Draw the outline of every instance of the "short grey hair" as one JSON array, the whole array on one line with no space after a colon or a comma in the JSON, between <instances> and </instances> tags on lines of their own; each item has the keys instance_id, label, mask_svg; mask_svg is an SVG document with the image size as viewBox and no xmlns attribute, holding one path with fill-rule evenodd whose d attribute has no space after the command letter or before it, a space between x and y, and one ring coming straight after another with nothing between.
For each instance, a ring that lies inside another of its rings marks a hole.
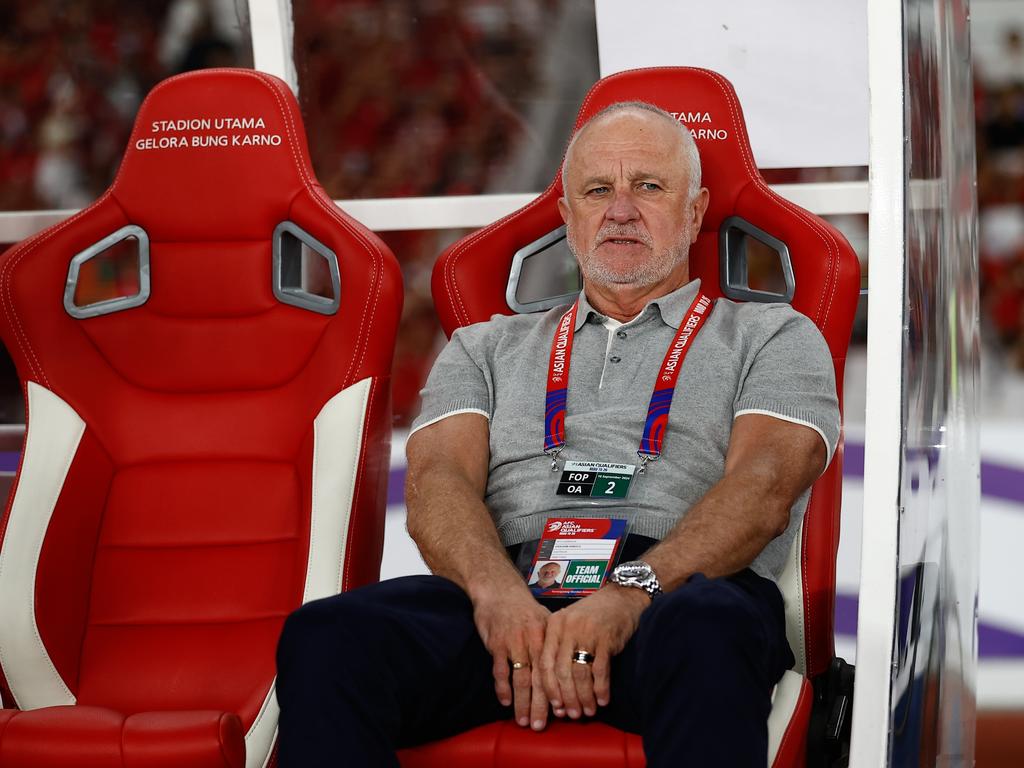
<instances>
[{"instance_id":1,"label":"short grey hair","mask_svg":"<svg viewBox=\"0 0 1024 768\"><path fill-rule=\"evenodd\" d=\"M641 111L653 114L671 123L678 130L689 173L688 202L695 200L701 188L701 163L698 149L689 128L666 111L655 105L641 101L625 101L614 103L604 108L591 117L573 134L565 153L562 166L563 192L570 156L579 137L594 123L610 115L624 111Z\"/></svg>"}]
</instances>

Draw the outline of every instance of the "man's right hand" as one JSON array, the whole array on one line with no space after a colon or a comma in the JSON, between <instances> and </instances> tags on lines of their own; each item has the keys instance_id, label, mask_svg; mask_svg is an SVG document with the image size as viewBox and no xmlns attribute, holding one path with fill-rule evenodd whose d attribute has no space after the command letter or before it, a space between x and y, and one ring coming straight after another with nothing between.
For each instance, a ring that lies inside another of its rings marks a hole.
<instances>
[{"instance_id":1,"label":"man's right hand","mask_svg":"<svg viewBox=\"0 0 1024 768\"><path fill-rule=\"evenodd\" d=\"M474 620L485 646L492 655L495 689L499 702L505 706L513 705L515 721L521 726L541 730L546 726L549 708L540 669L540 661L544 645L546 627L550 612L536 601L524 584L520 582L507 588L494 587L473 590ZM517 669L511 669L514 662L524 665Z\"/></svg>"},{"instance_id":2,"label":"man's right hand","mask_svg":"<svg viewBox=\"0 0 1024 768\"><path fill-rule=\"evenodd\" d=\"M549 611L536 602L498 537L494 522L483 501L487 483L489 455L489 421L478 413L457 413L425 427L411 435L407 443L408 466L406 492L408 530L433 573L456 582L469 596L474 606L474 622L485 645L492 656L496 695L504 706L513 706L517 723L540 730L545 727L549 709L539 669ZM511 670L512 662L524 664L520 669Z\"/></svg>"}]
</instances>

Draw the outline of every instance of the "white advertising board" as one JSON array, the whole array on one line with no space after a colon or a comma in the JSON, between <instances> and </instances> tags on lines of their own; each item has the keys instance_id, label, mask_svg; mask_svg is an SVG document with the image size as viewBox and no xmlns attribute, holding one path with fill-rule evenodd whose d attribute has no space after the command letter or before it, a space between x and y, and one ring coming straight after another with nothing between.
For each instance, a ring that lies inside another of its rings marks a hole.
<instances>
[{"instance_id":1,"label":"white advertising board","mask_svg":"<svg viewBox=\"0 0 1024 768\"><path fill-rule=\"evenodd\" d=\"M759 166L776 168L868 165L867 0L786 0L777 3L759 0L595 0L601 76L629 69L653 66L696 66L715 70L731 80L742 104L755 157Z\"/></svg>"}]
</instances>

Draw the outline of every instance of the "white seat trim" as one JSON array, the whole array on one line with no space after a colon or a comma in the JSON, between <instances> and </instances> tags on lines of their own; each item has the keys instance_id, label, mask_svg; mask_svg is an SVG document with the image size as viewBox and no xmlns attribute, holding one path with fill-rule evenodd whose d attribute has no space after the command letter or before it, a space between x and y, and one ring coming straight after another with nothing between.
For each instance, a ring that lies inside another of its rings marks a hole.
<instances>
[{"instance_id":1,"label":"white seat trim","mask_svg":"<svg viewBox=\"0 0 1024 768\"><path fill-rule=\"evenodd\" d=\"M326 403L314 421L314 448L312 478L312 501L309 554L303 603L339 593L342 586L343 568L348 532L372 379L367 378L338 393Z\"/></svg>"},{"instance_id":2,"label":"white seat trim","mask_svg":"<svg viewBox=\"0 0 1024 768\"><path fill-rule=\"evenodd\" d=\"M276 696L276 675L258 714L245 737L246 749L246 768L265 768L269 763L277 735L280 710Z\"/></svg>"},{"instance_id":3,"label":"white seat trim","mask_svg":"<svg viewBox=\"0 0 1024 768\"><path fill-rule=\"evenodd\" d=\"M340 593L342 586L344 559L372 382L371 377L354 384L332 397L323 407L314 420L314 446L312 464L312 496L309 550L303 598L303 603ZM272 685L254 722L246 735L246 768L262 768L266 765L276 737L279 712L274 685Z\"/></svg>"},{"instance_id":4,"label":"white seat trim","mask_svg":"<svg viewBox=\"0 0 1024 768\"><path fill-rule=\"evenodd\" d=\"M803 547L804 523L802 520L793 539L785 565L777 581L777 585L783 597L786 626L786 635L795 659L794 670L801 675L806 675L805 604L804 606L802 556Z\"/></svg>"},{"instance_id":5,"label":"white seat trim","mask_svg":"<svg viewBox=\"0 0 1024 768\"><path fill-rule=\"evenodd\" d=\"M35 587L37 570L45 535L85 429L85 422L66 402L49 390L30 380L27 385L28 403L28 427L21 470L0 554L0 663L15 702L22 709L75 704L76 698L56 669L41 639L35 615Z\"/></svg>"},{"instance_id":6,"label":"white seat trim","mask_svg":"<svg viewBox=\"0 0 1024 768\"><path fill-rule=\"evenodd\" d=\"M777 684L772 694L772 706L768 721L768 758L767 765L771 768L776 758L782 743L783 738L796 710L804 680L803 676L792 670L787 670Z\"/></svg>"}]
</instances>

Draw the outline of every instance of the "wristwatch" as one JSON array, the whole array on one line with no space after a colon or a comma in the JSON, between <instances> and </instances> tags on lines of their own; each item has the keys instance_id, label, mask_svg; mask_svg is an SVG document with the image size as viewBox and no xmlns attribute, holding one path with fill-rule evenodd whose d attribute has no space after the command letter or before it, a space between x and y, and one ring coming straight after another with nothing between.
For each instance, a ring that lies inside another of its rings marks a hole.
<instances>
[{"instance_id":1,"label":"wristwatch","mask_svg":"<svg viewBox=\"0 0 1024 768\"><path fill-rule=\"evenodd\" d=\"M659 581L652 567L647 563L641 560L627 561L619 565L613 570L609 578L611 582L626 587L635 587L644 590L652 600L662 592Z\"/></svg>"}]
</instances>

